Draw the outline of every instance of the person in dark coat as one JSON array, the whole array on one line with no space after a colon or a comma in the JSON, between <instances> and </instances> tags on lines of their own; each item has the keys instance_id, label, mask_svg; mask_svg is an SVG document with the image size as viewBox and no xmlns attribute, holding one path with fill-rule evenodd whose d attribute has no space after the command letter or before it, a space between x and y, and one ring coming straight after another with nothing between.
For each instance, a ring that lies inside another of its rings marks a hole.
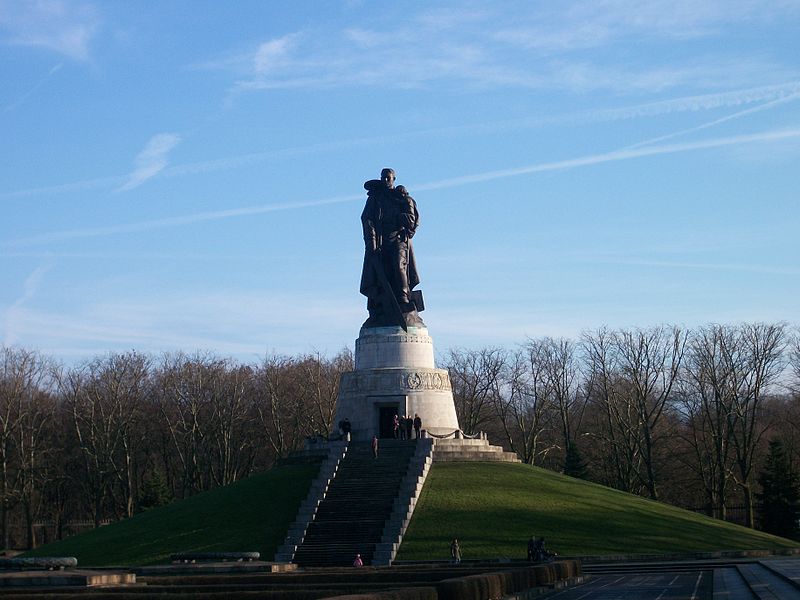
<instances>
[{"instance_id":1,"label":"person in dark coat","mask_svg":"<svg viewBox=\"0 0 800 600\"><path fill-rule=\"evenodd\" d=\"M412 440L412 432L414 420L409 414L404 420L403 425L406 431L406 437L408 440Z\"/></svg>"},{"instance_id":2,"label":"person in dark coat","mask_svg":"<svg viewBox=\"0 0 800 600\"><path fill-rule=\"evenodd\" d=\"M422 421L418 414L415 413L415 416L413 421L413 425L416 439L420 439L422 423Z\"/></svg>"},{"instance_id":3,"label":"person in dark coat","mask_svg":"<svg viewBox=\"0 0 800 600\"><path fill-rule=\"evenodd\" d=\"M451 543L450 548L452 562L456 564L460 564L461 560L461 553L459 544L458 539L454 538Z\"/></svg>"}]
</instances>

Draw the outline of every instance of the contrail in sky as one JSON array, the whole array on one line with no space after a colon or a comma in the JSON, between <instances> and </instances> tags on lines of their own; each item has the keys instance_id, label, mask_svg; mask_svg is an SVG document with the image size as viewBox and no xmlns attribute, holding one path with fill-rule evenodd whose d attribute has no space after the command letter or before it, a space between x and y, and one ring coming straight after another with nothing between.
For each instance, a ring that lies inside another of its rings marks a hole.
<instances>
[{"instance_id":1,"label":"contrail in sky","mask_svg":"<svg viewBox=\"0 0 800 600\"><path fill-rule=\"evenodd\" d=\"M583 157L514 168L452 178L415 186L415 189L430 190L454 187L468 184L521 175L578 167L649 156L729 146L746 143L783 140L800 137L800 129L789 129L705 140L701 141L621 150Z\"/></svg>"},{"instance_id":2,"label":"contrail in sky","mask_svg":"<svg viewBox=\"0 0 800 600\"><path fill-rule=\"evenodd\" d=\"M594 110L570 114L486 123L476 123L396 133L392 135L392 140L411 139L433 135L454 134L477 131L494 131L523 127L538 127L568 123L583 123L626 120L682 112L696 112L730 106L738 106L766 100L765 104L723 118L701 126L640 143L652 143L704 128L800 98L800 82L789 82L780 84L712 94L676 98L628 107ZM385 140L375 136L328 142L306 146L280 149L167 167L159 173L159 177L173 177L231 169L274 159L348 147L380 143ZM118 187L126 183L128 175L102 177L80 181L20 190L0 192L0 198L28 197L43 194L52 194L109 187Z\"/></svg>"},{"instance_id":3,"label":"contrail in sky","mask_svg":"<svg viewBox=\"0 0 800 600\"><path fill-rule=\"evenodd\" d=\"M4 107L2 112L9 112L16 109L21 105L35 92L41 87L57 72L63 67L63 63L59 63L50 69L46 75L40 79L14 102Z\"/></svg>"},{"instance_id":4,"label":"contrail in sky","mask_svg":"<svg viewBox=\"0 0 800 600\"><path fill-rule=\"evenodd\" d=\"M461 176L415 185L416 190L431 190L451 188L476 183L523 175L574 168L645 157L732 146L741 144L776 141L800 138L800 129L786 129L751 134L709 139L701 141L626 149L576 158ZM95 237L185 225L198 222L209 221L288 210L292 210L355 201L363 199L363 193L314 200L261 205L145 221L132 224L70 230L22 238L2 243L3 247L14 247L83 238Z\"/></svg>"},{"instance_id":5,"label":"contrail in sky","mask_svg":"<svg viewBox=\"0 0 800 600\"><path fill-rule=\"evenodd\" d=\"M629 150L652 144L683 135L703 130L744 116L762 111L794 100L800 98L800 91L790 95L773 100L752 108L746 109L706 123L690 128L681 130L627 146L623 149Z\"/></svg>"}]
</instances>

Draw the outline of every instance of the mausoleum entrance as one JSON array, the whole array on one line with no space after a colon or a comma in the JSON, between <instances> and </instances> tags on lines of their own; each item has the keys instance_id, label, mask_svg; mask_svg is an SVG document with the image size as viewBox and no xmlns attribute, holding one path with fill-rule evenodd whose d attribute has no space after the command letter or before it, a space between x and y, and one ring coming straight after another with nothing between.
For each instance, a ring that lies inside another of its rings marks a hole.
<instances>
[{"instance_id":1,"label":"mausoleum entrance","mask_svg":"<svg viewBox=\"0 0 800 600\"><path fill-rule=\"evenodd\" d=\"M390 406L379 406L379 438L394 438L393 424L394 416L399 414L397 405Z\"/></svg>"}]
</instances>

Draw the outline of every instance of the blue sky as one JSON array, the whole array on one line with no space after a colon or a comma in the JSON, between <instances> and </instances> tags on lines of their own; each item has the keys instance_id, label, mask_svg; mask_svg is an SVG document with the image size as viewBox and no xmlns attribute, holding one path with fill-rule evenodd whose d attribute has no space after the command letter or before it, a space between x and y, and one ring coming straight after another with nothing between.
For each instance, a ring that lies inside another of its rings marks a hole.
<instances>
[{"instance_id":1,"label":"blue sky","mask_svg":"<svg viewBox=\"0 0 800 600\"><path fill-rule=\"evenodd\" d=\"M1 343L36 349L70 363L111 351L207 350L250 363L267 353L334 352L352 344L367 313L358 286L363 249L359 218L365 198L362 184L390 165L418 203L422 223L414 241L427 308L423 316L439 351L454 346L511 345L539 335L578 336L583 329L759 320L800 322L800 201L800 2L719 0L535 2L105 2L0 0L0 277Z\"/></svg>"}]
</instances>

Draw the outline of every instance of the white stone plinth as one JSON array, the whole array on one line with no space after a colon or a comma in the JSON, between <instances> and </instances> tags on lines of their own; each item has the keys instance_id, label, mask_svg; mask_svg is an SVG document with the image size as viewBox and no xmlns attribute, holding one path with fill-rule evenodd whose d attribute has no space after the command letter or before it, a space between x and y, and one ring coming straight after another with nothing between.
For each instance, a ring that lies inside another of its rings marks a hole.
<instances>
[{"instance_id":1,"label":"white stone plinth","mask_svg":"<svg viewBox=\"0 0 800 600\"><path fill-rule=\"evenodd\" d=\"M411 367L434 368L434 357L432 340L425 328L408 327L408 332L398 327L380 327L376 328L362 329L360 336L356 341L355 364L356 371L378 368Z\"/></svg>"},{"instance_id":2,"label":"white stone plinth","mask_svg":"<svg viewBox=\"0 0 800 600\"><path fill-rule=\"evenodd\" d=\"M380 410L395 411L400 416L418 414L423 422L422 429L437 435L448 434L459 428L456 415L448 371L435 368L432 340L425 327L409 327L407 332L399 327L363 328L356 343L355 370L341 376L335 423L347 418L351 421L353 440L367 440L380 433Z\"/></svg>"}]
</instances>

